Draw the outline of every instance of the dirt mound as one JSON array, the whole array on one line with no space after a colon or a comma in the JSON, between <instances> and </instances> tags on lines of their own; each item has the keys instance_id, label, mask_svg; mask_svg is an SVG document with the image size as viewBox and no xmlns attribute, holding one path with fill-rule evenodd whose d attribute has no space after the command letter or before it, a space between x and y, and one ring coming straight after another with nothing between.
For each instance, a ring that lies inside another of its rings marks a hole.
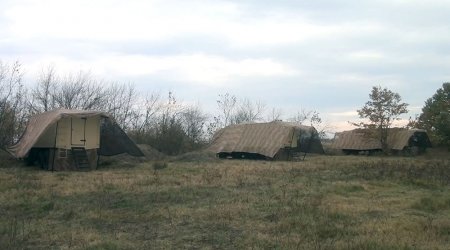
<instances>
[{"instance_id":1,"label":"dirt mound","mask_svg":"<svg viewBox=\"0 0 450 250\"><path fill-rule=\"evenodd\" d=\"M139 163L150 161L154 161L166 159L167 157L166 155L158 151L149 145L145 144L139 144L137 145L144 155L143 157L136 157L126 154L121 154L113 156L100 156L100 166L116 165L125 166L133 166Z\"/></svg>"},{"instance_id":2,"label":"dirt mound","mask_svg":"<svg viewBox=\"0 0 450 250\"><path fill-rule=\"evenodd\" d=\"M208 162L219 161L214 152L203 150L190 152L175 156L170 157L158 151L149 145L143 144L138 144L138 146L145 156L141 157L134 157L127 154L122 154L114 156L108 156L110 157L102 156L100 158L100 163L99 167L105 166L106 167L112 165L119 167L131 167L135 166L139 163L151 161L160 161L183 162Z\"/></svg>"},{"instance_id":3,"label":"dirt mound","mask_svg":"<svg viewBox=\"0 0 450 250\"><path fill-rule=\"evenodd\" d=\"M149 145L147 144L139 144L137 145L145 156L144 157L148 160L161 160L166 158L167 156L163 153L160 152Z\"/></svg>"},{"instance_id":4,"label":"dirt mound","mask_svg":"<svg viewBox=\"0 0 450 250\"><path fill-rule=\"evenodd\" d=\"M218 158L217 158L215 153L210 151L203 150L201 151L195 151L186 153L176 156L175 156L170 160L173 161L192 162L205 162L218 161Z\"/></svg>"}]
</instances>

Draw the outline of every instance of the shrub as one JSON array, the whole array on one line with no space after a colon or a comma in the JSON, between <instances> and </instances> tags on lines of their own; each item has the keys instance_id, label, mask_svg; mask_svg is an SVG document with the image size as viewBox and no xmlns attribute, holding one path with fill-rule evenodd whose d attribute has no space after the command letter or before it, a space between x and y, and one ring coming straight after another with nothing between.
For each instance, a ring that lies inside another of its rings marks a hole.
<instances>
[{"instance_id":1,"label":"shrub","mask_svg":"<svg viewBox=\"0 0 450 250\"><path fill-rule=\"evenodd\" d=\"M168 167L168 163L164 161L157 161L153 163L152 166L155 171L167 168Z\"/></svg>"}]
</instances>

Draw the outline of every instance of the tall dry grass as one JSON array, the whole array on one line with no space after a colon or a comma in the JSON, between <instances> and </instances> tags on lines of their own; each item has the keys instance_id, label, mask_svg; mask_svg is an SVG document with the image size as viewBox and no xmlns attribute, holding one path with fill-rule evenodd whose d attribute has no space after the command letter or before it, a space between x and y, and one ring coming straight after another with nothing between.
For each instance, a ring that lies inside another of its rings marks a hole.
<instances>
[{"instance_id":1,"label":"tall dry grass","mask_svg":"<svg viewBox=\"0 0 450 250\"><path fill-rule=\"evenodd\" d=\"M367 157L322 156L309 158L301 162L279 162L235 160L204 161L200 156L193 161L149 162L123 168L112 166L89 172L47 172L21 166L4 166L0 168L0 249L49 248L122 249L209 248L231 249L244 248L318 249L448 249L450 242L450 192L448 178L450 171L449 160L388 157L384 158Z\"/></svg>"}]
</instances>

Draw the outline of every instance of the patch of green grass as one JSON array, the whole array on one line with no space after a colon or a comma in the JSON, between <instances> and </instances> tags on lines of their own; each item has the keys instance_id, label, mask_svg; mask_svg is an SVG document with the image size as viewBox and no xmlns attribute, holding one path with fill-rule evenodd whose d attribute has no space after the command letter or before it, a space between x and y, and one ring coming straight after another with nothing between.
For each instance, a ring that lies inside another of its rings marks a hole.
<instances>
[{"instance_id":1,"label":"patch of green grass","mask_svg":"<svg viewBox=\"0 0 450 250\"><path fill-rule=\"evenodd\" d=\"M450 208L450 197L445 197L438 195L436 196L424 197L419 200L412 205L412 208L426 212L430 213L434 213L437 212L441 210L449 210Z\"/></svg>"},{"instance_id":2,"label":"patch of green grass","mask_svg":"<svg viewBox=\"0 0 450 250\"><path fill-rule=\"evenodd\" d=\"M450 225L446 225L439 228L439 235L442 237L447 237L447 239L450 239Z\"/></svg>"},{"instance_id":3,"label":"patch of green grass","mask_svg":"<svg viewBox=\"0 0 450 250\"><path fill-rule=\"evenodd\" d=\"M333 191L337 194L345 196L348 196L354 193L360 192L364 192L365 190L365 188L363 186L359 185L340 185L333 188Z\"/></svg>"},{"instance_id":4,"label":"patch of green grass","mask_svg":"<svg viewBox=\"0 0 450 250\"><path fill-rule=\"evenodd\" d=\"M407 185L412 185L412 186L424 189L435 190L439 190L442 186L435 182L427 180L419 179L411 179L404 183Z\"/></svg>"},{"instance_id":5,"label":"patch of green grass","mask_svg":"<svg viewBox=\"0 0 450 250\"><path fill-rule=\"evenodd\" d=\"M54 202L50 201L49 202L45 202L45 203L41 205L40 210L43 213L48 213L53 210L55 205Z\"/></svg>"}]
</instances>

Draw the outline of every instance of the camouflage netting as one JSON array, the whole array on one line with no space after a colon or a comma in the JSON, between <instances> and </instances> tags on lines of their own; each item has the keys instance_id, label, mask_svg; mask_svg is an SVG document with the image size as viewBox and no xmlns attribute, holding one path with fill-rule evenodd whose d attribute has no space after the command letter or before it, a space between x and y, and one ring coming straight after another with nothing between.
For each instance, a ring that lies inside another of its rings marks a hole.
<instances>
[{"instance_id":1,"label":"camouflage netting","mask_svg":"<svg viewBox=\"0 0 450 250\"><path fill-rule=\"evenodd\" d=\"M108 156L116 155L124 153L134 156L145 156L137 146L118 125L111 119L104 119L101 125L100 144L99 155Z\"/></svg>"},{"instance_id":2,"label":"camouflage netting","mask_svg":"<svg viewBox=\"0 0 450 250\"><path fill-rule=\"evenodd\" d=\"M232 125L218 131L215 135L212 144L207 149L218 154L227 153L231 154L238 152L261 155L271 159L276 158L276 154L281 154L283 150L287 150L291 152L320 153L324 153L317 131L312 127L283 122L271 122L267 123L256 123Z\"/></svg>"},{"instance_id":3,"label":"camouflage netting","mask_svg":"<svg viewBox=\"0 0 450 250\"><path fill-rule=\"evenodd\" d=\"M336 133L333 143L331 144L331 148L335 149L360 151L373 150L380 150L382 149L380 141L372 134L365 130L357 129L353 130ZM413 129L391 128L388 133L388 148L394 150L402 150L408 147L417 147L424 148L431 147L431 143L425 130L417 129Z\"/></svg>"},{"instance_id":4,"label":"camouflage netting","mask_svg":"<svg viewBox=\"0 0 450 250\"><path fill-rule=\"evenodd\" d=\"M116 163L119 165L134 165L138 163L141 163L151 161L155 161L166 160L168 157L164 154L155 149L149 145L145 144L137 144L138 147L143 154L143 156L136 157L125 153L111 156L104 156L100 157L100 165L107 165L112 163Z\"/></svg>"}]
</instances>

